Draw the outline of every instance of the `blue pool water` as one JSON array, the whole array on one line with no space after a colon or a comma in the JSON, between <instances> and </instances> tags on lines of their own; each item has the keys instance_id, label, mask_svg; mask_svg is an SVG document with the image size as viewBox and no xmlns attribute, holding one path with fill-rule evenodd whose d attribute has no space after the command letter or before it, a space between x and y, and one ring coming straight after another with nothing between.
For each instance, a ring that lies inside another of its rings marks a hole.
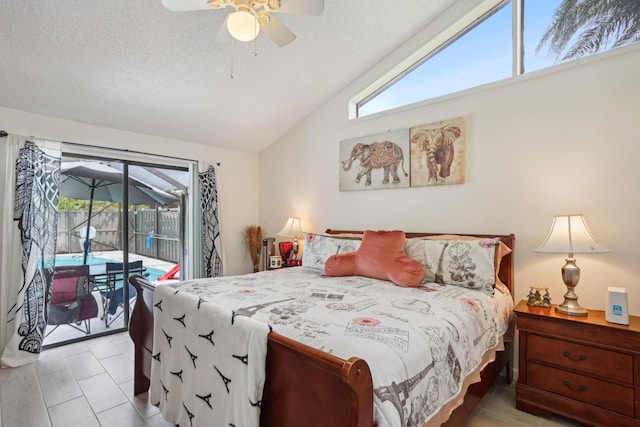
<instances>
[{"instance_id":1,"label":"blue pool water","mask_svg":"<svg viewBox=\"0 0 640 427\"><path fill-rule=\"evenodd\" d=\"M61 254L63 255L56 255L56 266L68 266L83 265L83 256L81 255ZM87 258L87 265L93 265L104 264L107 262L114 262L114 259L90 255ZM146 273L149 273L148 280L153 282L159 277L166 273L162 270L151 267L146 266Z\"/></svg>"}]
</instances>

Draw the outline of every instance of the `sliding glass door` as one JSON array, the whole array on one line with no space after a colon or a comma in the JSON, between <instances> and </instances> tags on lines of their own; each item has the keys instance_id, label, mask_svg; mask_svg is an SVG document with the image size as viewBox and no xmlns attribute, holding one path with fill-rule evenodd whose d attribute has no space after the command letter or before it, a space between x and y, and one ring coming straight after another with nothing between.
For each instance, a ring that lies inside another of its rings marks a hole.
<instances>
[{"instance_id":1,"label":"sliding glass door","mask_svg":"<svg viewBox=\"0 0 640 427\"><path fill-rule=\"evenodd\" d=\"M53 346L97 336L126 330L136 290L128 284L127 278L134 274L142 275L152 282L178 279L185 276L185 259L190 243L187 239L188 219L191 175L189 168L183 165L159 164L150 157L147 163L142 158L130 159L119 157L120 152L103 149L100 155L68 152L62 155L59 213L56 253L56 272L53 283L50 313L44 346Z\"/></svg>"}]
</instances>

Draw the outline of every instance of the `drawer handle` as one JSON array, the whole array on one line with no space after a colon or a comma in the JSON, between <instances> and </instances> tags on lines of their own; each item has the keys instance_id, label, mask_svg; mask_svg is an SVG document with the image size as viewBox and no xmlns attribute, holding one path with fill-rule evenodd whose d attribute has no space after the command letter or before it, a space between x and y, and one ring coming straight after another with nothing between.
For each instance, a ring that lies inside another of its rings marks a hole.
<instances>
[{"instance_id":1,"label":"drawer handle","mask_svg":"<svg viewBox=\"0 0 640 427\"><path fill-rule=\"evenodd\" d=\"M564 382L563 380L563 385L573 391L578 392L586 392L587 390L587 386L582 385L577 388L572 387L569 381L565 380Z\"/></svg>"},{"instance_id":2,"label":"drawer handle","mask_svg":"<svg viewBox=\"0 0 640 427\"><path fill-rule=\"evenodd\" d=\"M579 362L581 361L585 361L586 359L586 355L582 354L579 355L578 358L572 358L569 352L569 351L564 350L562 354L563 354L563 356L573 361Z\"/></svg>"}]
</instances>

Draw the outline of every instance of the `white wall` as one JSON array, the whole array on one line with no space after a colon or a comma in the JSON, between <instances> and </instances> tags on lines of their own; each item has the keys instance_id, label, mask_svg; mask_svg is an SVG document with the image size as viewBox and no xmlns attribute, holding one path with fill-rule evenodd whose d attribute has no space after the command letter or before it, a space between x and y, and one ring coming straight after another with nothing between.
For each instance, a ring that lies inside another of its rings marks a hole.
<instances>
[{"instance_id":1,"label":"white wall","mask_svg":"<svg viewBox=\"0 0 640 427\"><path fill-rule=\"evenodd\" d=\"M131 150L204 161L211 163L221 162L221 166L217 170L225 262L225 275L243 274L253 271L242 238L242 233L246 225L258 223L258 156L254 154L216 148L185 142L84 124L0 107L0 128L14 134L97 146Z\"/></svg>"},{"instance_id":2,"label":"white wall","mask_svg":"<svg viewBox=\"0 0 640 427\"><path fill-rule=\"evenodd\" d=\"M640 315L640 250L635 241L640 235L640 192L637 188L640 178L640 132L636 124L640 117L640 82L640 47L636 46L485 87L399 111L348 121L347 101L391 65L403 58L410 48L404 47L320 108L260 156L260 222L273 236L291 215L300 216L306 231L322 231L328 227L346 229L401 229L408 231L467 233L516 233L515 268L515 300L523 298L531 285L550 287L553 303L560 303L565 290L560 272L565 256L532 252L546 237L553 214L584 213L593 234L612 253L576 256L583 273L577 291L583 307L603 309L607 286L622 286L628 289L631 314ZM458 117L466 118L466 183L462 185L346 192L338 191L339 141L346 139Z\"/></svg>"}]
</instances>

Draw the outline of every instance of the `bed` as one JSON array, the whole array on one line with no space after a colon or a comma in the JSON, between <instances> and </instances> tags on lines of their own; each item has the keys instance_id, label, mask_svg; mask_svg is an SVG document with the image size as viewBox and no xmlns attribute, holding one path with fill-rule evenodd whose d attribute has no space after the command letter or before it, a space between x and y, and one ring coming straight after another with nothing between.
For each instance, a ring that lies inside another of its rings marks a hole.
<instances>
[{"instance_id":1,"label":"bed","mask_svg":"<svg viewBox=\"0 0 640 427\"><path fill-rule=\"evenodd\" d=\"M325 425L369 427L374 426L374 395L380 400L380 387L374 391L372 375L369 365L364 359L357 357L338 357L272 331L268 337L266 365L266 378L260 416L260 425L284 427L306 425ZM506 381L512 382L512 342L514 323L511 316L506 331L501 337L504 350L493 354L481 364L480 381L463 387L463 399L461 404L455 399L449 399L446 408L439 410L438 416L430 419L430 425L439 425L442 420L446 426L463 425L471 412L502 370L506 367ZM135 345L134 391L136 395L149 391L152 361L154 316L153 301L154 285L139 277L132 277L130 281L137 291L137 299L132 313L129 330ZM510 290L509 297L513 292L513 254L509 253L502 257L496 272L500 280ZM465 235L475 238L498 238L506 247L513 249L514 235ZM407 239L437 239L442 234L430 233L406 233ZM358 231L326 230L327 235L336 237L357 235ZM284 274L288 272L281 271L276 273L268 272L259 274Z\"/></svg>"}]
</instances>

